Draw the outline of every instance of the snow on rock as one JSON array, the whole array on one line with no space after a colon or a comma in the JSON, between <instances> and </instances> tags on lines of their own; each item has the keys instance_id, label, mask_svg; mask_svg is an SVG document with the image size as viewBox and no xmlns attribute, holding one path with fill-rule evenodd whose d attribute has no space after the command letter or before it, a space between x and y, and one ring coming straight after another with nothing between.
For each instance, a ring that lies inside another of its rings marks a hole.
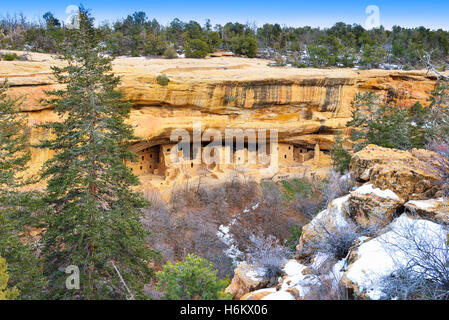
<instances>
[{"instance_id":1,"label":"snow on rock","mask_svg":"<svg viewBox=\"0 0 449 320\"><path fill-rule=\"evenodd\" d=\"M314 275L304 272L308 267L299 263L298 261L292 259L287 262L283 270L286 275L283 280L280 291L285 291L292 288L296 289L298 293L299 298L303 298L310 290L310 286L316 284L318 280Z\"/></svg>"},{"instance_id":2,"label":"snow on rock","mask_svg":"<svg viewBox=\"0 0 449 320\"><path fill-rule=\"evenodd\" d=\"M379 197L384 198L392 199L395 200L399 200L399 198L393 191L389 190L382 190L378 188L374 188L372 184L366 184L353 191L354 192L360 194L366 195L367 194L372 194L372 193Z\"/></svg>"},{"instance_id":3,"label":"snow on rock","mask_svg":"<svg viewBox=\"0 0 449 320\"><path fill-rule=\"evenodd\" d=\"M269 288L269 290L274 290L274 292L269 294L261 290L250 293L244 299L250 299L259 297L263 300L287 300L304 299L309 293L312 287L320 284L320 279L312 271L313 267L300 264L297 260L291 259L285 265L283 269L285 276L283 277L278 291L274 288ZM331 279L334 286L338 285L343 274L343 268L346 264L346 260L342 259L331 267L329 273L324 275L324 278ZM322 262L328 260L328 255L320 254L313 260Z\"/></svg>"},{"instance_id":4,"label":"snow on rock","mask_svg":"<svg viewBox=\"0 0 449 320\"><path fill-rule=\"evenodd\" d=\"M449 199L440 198L439 199L419 200L413 200L406 203L405 206L407 209L423 217L442 223L449 223Z\"/></svg>"},{"instance_id":5,"label":"snow on rock","mask_svg":"<svg viewBox=\"0 0 449 320\"><path fill-rule=\"evenodd\" d=\"M267 285L268 281L265 276L265 270L257 266L249 265L245 263L241 263L234 271L234 276L230 285L226 288L225 292L232 294L235 299L239 299L249 293L259 289L263 288Z\"/></svg>"},{"instance_id":6,"label":"snow on rock","mask_svg":"<svg viewBox=\"0 0 449 320\"><path fill-rule=\"evenodd\" d=\"M343 276L342 282L347 286L353 288L356 294L364 298L377 299L381 299L383 295L382 290L382 279L390 275L395 271L404 266L411 260L410 256L416 256L416 247L413 243L429 243L442 250L447 250L446 238L447 236L447 230L441 225L425 220L419 220L413 219L404 214L398 218L385 230L386 232L375 238L365 242L360 245L354 255L356 260L351 263Z\"/></svg>"},{"instance_id":7,"label":"snow on rock","mask_svg":"<svg viewBox=\"0 0 449 320\"><path fill-rule=\"evenodd\" d=\"M259 282L264 280L266 273L266 272L265 268L258 267L254 267L256 268L251 269L246 272L246 276L253 281L259 281Z\"/></svg>"},{"instance_id":8,"label":"snow on rock","mask_svg":"<svg viewBox=\"0 0 449 320\"><path fill-rule=\"evenodd\" d=\"M322 211L308 224L303 227L301 237L300 237L298 249L307 248L307 244L311 241L323 235L325 229L329 231L334 230L338 228L343 228L348 227L350 222L349 217L346 210L347 205L350 195L345 196L334 200L329 204L327 209Z\"/></svg>"},{"instance_id":9,"label":"snow on rock","mask_svg":"<svg viewBox=\"0 0 449 320\"><path fill-rule=\"evenodd\" d=\"M350 197L348 204L348 213L359 225L366 226L378 225L385 226L392 221L396 210L403 205L405 201L400 198L391 190L382 190L378 188L374 188L372 184L366 184L349 193Z\"/></svg>"},{"instance_id":10,"label":"snow on rock","mask_svg":"<svg viewBox=\"0 0 449 320\"><path fill-rule=\"evenodd\" d=\"M251 292L250 292L241 297L240 300L260 300L264 297L268 295L276 292L276 288L263 288L265 289L261 289Z\"/></svg>"},{"instance_id":11,"label":"snow on rock","mask_svg":"<svg viewBox=\"0 0 449 320\"><path fill-rule=\"evenodd\" d=\"M294 296L291 293L283 291L277 291L279 292L272 293L262 298L261 300L295 300Z\"/></svg>"}]
</instances>

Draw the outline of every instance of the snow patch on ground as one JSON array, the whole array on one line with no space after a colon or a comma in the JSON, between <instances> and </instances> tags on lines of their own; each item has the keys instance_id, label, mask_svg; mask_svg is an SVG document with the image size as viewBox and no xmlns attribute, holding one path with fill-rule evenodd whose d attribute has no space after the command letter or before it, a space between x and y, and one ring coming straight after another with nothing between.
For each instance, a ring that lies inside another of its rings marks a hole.
<instances>
[{"instance_id":1,"label":"snow patch on ground","mask_svg":"<svg viewBox=\"0 0 449 320\"><path fill-rule=\"evenodd\" d=\"M298 290L300 298L303 298L310 290L310 286L317 283L317 278L313 275L307 274L303 274L303 272L307 267L299 263L295 260L289 260L284 268L284 272L286 273L286 277L282 283L281 290L279 291L284 291L290 288L294 288Z\"/></svg>"},{"instance_id":2,"label":"snow patch on ground","mask_svg":"<svg viewBox=\"0 0 449 320\"><path fill-rule=\"evenodd\" d=\"M233 236L230 232L231 227L237 222L237 218L239 218L240 214L233 218L228 225L220 225L218 230L216 233L217 236L228 248L224 251L226 256L232 259L234 267L242 262L241 259L244 255L244 253L238 249L237 244ZM259 207L259 203L254 204L256 205L250 206L253 211ZM243 213L249 213L251 209L244 208Z\"/></svg>"}]
</instances>

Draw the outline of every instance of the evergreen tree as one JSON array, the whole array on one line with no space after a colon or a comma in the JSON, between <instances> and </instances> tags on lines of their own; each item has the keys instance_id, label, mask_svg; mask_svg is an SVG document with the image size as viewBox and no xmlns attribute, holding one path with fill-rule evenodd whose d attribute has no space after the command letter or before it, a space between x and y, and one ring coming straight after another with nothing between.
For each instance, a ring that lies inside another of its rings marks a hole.
<instances>
[{"instance_id":1,"label":"evergreen tree","mask_svg":"<svg viewBox=\"0 0 449 320\"><path fill-rule=\"evenodd\" d=\"M446 140L446 142L449 142L449 80L442 78L437 83L434 90L431 92L430 103L430 116L428 120L427 129L430 138L436 140Z\"/></svg>"},{"instance_id":2,"label":"evergreen tree","mask_svg":"<svg viewBox=\"0 0 449 320\"><path fill-rule=\"evenodd\" d=\"M50 98L45 101L64 121L41 125L53 133L54 138L44 141L40 147L52 149L57 154L43 166L42 177L48 181L46 200L49 209L45 217L48 229L43 238L43 253L47 262L45 271L50 281L49 297L68 299L122 299L145 298L143 287L152 278L152 271L148 265L156 255L146 244L148 234L141 225L142 211L148 204L139 193L132 191L132 186L138 185L138 180L124 164L125 160L135 160L136 156L127 150L127 141L135 140L132 127L124 122L130 111L130 104L123 101L123 94L116 89L121 79L112 74L111 59L103 56L100 33L95 29L89 11L81 7L79 13L79 29L72 29L64 47L63 57L67 66L53 68L54 75L58 83L66 85L64 89L49 91ZM64 285L67 275L64 271L70 265L76 265L80 271L80 289L67 290Z\"/></svg>"},{"instance_id":3,"label":"evergreen tree","mask_svg":"<svg viewBox=\"0 0 449 320\"><path fill-rule=\"evenodd\" d=\"M410 108L380 104L378 96L371 92L366 93L358 93L352 103L353 108L352 115L352 119L346 125L351 128L351 141L353 142L355 151L359 151L369 144L375 144L383 147L407 150L414 148L422 148L425 142L426 128L426 124L424 120L426 116L426 109L423 109L420 105L416 105Z\"/></svg>"},{"instance_id":4,"label":"evergreen tree","mask_svg":"<svg viewBox=\"0 0 449 320\"><path fill-rule=\"evenodd\" d=\"M205 259L192 254L186 255L185 262L177 262L174 264L169 261L164 267L162 271L158 272L157 276L159 280L157 289L165 292L165 298L171 300L189 300L194 299L207 300L230 299L231 297L223 292L229 282L225 280L219 280L216 275L217 271L213 269L212 264Z\"/></svg>"},{"instance_id":5,"label":"evergreen tree","mask_svg":"<svg viewBox=\"0 0 449 320\"><path fill-rule=\"evenodd\" d=\"M332 165L339 173L343 175L349 168L349 164L351 159L351 155L349 153L343 145L344 144L344 140L340 133L336 137L335 142L330 151L330 155L332 160Z\"/></svg>"},{"instance_id":6,"label":"evergreen tree","mask_svg":"<svg viewBox=\"0 0 449 320\"><path fill-rule=\"evenodd\" d=\"M0 256L6 259L9 265L9 283L20 290L20 298L28 299L39 298L45 284L42 272L42 265L36 254L34 246L25 242L31 242L25 236L27 227L32 227L36 211L39 207L39 194L35 192L24 192L19 189L30 181L22 176L30 158L29 146L27 144L29 137L25 130L26 126L26 120L19 112L17 100L6 96L7 87L5 83L0 89Z\"/></svg>"},{"instance_id":7,"label":"evergreen tree","mask_svg":"<svg viewBox=\"0 0 449 320\"><path fill-rule=\"evenodd\" d=\"M7 272L7 267L6 260L0 256L0 301L3 300L13 300L17 298L19 294L19 293L17 289L18 288L8 289L8 287L9 276Z\"/></svg>"}]
</instances>

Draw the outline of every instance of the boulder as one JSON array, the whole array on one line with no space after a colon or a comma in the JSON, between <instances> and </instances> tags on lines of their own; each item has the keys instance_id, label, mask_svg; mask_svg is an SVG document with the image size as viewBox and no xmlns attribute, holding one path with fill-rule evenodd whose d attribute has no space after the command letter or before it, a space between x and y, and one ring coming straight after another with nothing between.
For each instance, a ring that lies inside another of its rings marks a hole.
<instances>
[{"instance_id":1,"label":"boulder","mask_svg":"<svg viewBox=\"0 0 449 320\"><path fill-rule=\"evenodd\" d=\"M350 195L347 208L349 215L360 225L364 227L376 225L384 226L392 221L395 211L404 204L405 201L397 196L392 190L382 190L378 188L374 188L372 184L366 184L349 193L352 195Z\"/></svg>"},{"instance_id":2,"label":"boulder","mask_svg":"<svg viewBox=\"0 0 449 320\"><path fill-rule=\"evenodd\" d=\"M362 299L373 299L375 300L384 298L384 291L383 280L390 276L396 271L406 266L410 267L413 259L426 256L422 248L430 247L433 255L444 257L447 253L447 229L442 225L426 220L420 219L416 219L404 214L392 222L380 235L374 238L362 237L359 241L357 248L353 250L348 259L348 265L343 275L340 283L346 287L358 297ZM419 264L426 265L425 261L420 259Z\"/></svg>"},{"instance_id":3,"label":"boulder","mask_svg":"<svg viewBox=\"0 0 449 320\"><path fill-rule=\"evenodd\" d=\"M251 292L265 287L268 283L269 279L265 275L265 269L260 267L244 264L240 264L234 271L234 276L232 280L230 285L226 288L225 292L233 295L234 299L240 299L247 294Z\"/></svg>"},{"instance_id":4,"label":"boulder","mask_svg":"<svg viewBox=\"0 0 449 320\"><path fill-rule=\"evenodd\" d=\"M313 253L308 251L314 248L308 248L310 243L316 240L322 235L328 232L331 232L337 228L343 228L349 225L350 219L347 213L347 206L350 195L347 195L343 197L335 199L328 205L327 209L321 212L309 223L303 227L301 235L297 249L300 253L305 255Z\"/></svg>"},{"instance_id":5,"label":"boulder","mask_svg":"<svg viewBox=\"0 0 449 320\"><path fill-rule=\"evenodd\" d=\"M354 178L360 182L369 182L375 187L385 190L391 190L404 200L422 200L432 198L438 191L438 185L442 175L434 165L439 156L435 153L431 151L414 149L410 151L405 151L385 148L374 145L369 145L362 150L354 154L350 163L350 169L353 173Z\"/></svg>"},{"instance_id":6,"label":"boulder","mask_svg":"<svg viewBox=\"0 0 449 320\"><path fill-rule=\"evenodd\" d=\"M439 198L441 199L417 200L413 200L406 203L405 207L413 213L415 213L424 218L432 220L440 223L449 224L449 199Z\"/></svg>"},{"instance_id":7,"label":"boulder","mask_svg":"<svg viewBox=\"0 0 449 320\"><path fill-rule=\"evenodd\" d=\"M241 297L240 300L261 300L266 296L276 292L276 288L263 288L265 289L260 289L246 294Z\"/></svg>"}]
</instances>

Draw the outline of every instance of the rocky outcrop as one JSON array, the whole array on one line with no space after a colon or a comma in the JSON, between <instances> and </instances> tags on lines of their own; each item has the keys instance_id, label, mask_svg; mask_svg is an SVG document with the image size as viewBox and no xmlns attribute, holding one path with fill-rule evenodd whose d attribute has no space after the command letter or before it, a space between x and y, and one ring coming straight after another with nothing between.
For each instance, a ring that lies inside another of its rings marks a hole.
<instances>
[{"instance_id":1,"label":"rocky outcrop","mask_svg":"<svg viewBox=\"0 0 449 320\"><path fill-rule=\"evenodd\" d=\"M417 261L422 268L429 268L428 272L432 272L436 269L431 269L429 263L432 259L426 258L426 253L439 257L442 263L447 255L447 239L448 229L441 225L427 220L413 218L403 214L392 223L388 228L381 231L378 236L372 239L365 238L352 252L348 260L348 266L341 280L342 284L358 297L364 299L378 299L385 298L386 283L389 277L402 268L407 267L416 267Z\"/></svg>"},{"instance_id":2,"label":"rocky outcrop","mask_svg":"<svg viewBox=\"0 0 449 320\"><path fill-rule=\"evenodd\" d=\"M351 192L347 206L347 210L349 214L360 226L367 227L372 225L381 226L385 226L393 220L393 216L396 210L403 205L405 201L400 198L391 190L382 190L374 187L370 184L366 184Z\"/></svg>"},{"instance_id":3,"label":"rocky outcrop","mask_svg":"<svg viewBox=\"0 0 449 320\"><path fill-rule=\"evenodd\" d=\"M333 200L328 206L327 209L321 212L309 223L303 226L297 249L301 256L310 255L310 249L315 250L311 244L317 242L320 238L329 234L338 229L346 228L350 222L349 216L347 210L349 195Z\"/></svg>"},{"instance_id":4,"label":"rocky outcrop","mask_svg":"<svg viewBox=\"0 0 449 320\"><path fill-rule=\"evenodd\" d=\"M268 284L268 280L265 276L265 269L245 264L240 264L234 271L234 276L230 285L226 288L225 292L231 294L236 300L241 298L250 292L263 288ZM248 296L245 297L248 298Z\"/></svg>"},{"instance_id":5,"label":"rocky outcrop","mask_svg":"<svg viewBox=\"0 0 449 320\"><path fill-rule=\"evenodd\" d=\"M439 176L433 165L437 155L427 150L398 151L371 145L353 155L351 162L352 176L364 184L353 189L348 195L334 200L309 223L304 225L297 249L296 260L290 260L283 268L283 274L276 288L261 289L256 293L248 293L245 297L256 299L281 299L336 298L335 293L345 292L348 298L371 299L398 298L398 284L390 281L399 281L404 278L397 273L414 271L413 276L433 280L446 272L449 249L448 237L449 233L449 202L448 198L428 199L430 195L438 194L438 183ZM345 253L337 257L329 248L329 245L345 246ZM341 237L347 229L349 237ZM334 240L338 238L344 239L341 243ZM327 241L332 240L324 246L322 241Z\"/></svg>"},{"instance_id":6,"label":"rocky outcrop","mask_svg":"<svg viewBox=\"0 0 449 320\"><path fill-rule=\"evenodd\" d=\"M409 210L411 213L416 214L426 219L432 220L440 223L449 224L449 199L440 198L439 199L419 200L414 200L410 201L405 204L405 208Z\"/></svg>"},{"instance_id":7,"label":"rocky outcrop","mask_svg":"<svg viewBox=\"0 0 449 320\"><path fill-rule=\"evenodd\" d=\"M172 59L118 58L113 63L113 72L122 77L121 88L133 105L129 121L135 128L135 133L146 145L136 144L136 150L170 143L170 134L176 129L185 129L191 133L193 122L200 121L203 128L217 129L223 135L225 128L259 129L278 129L279 142L298 146L312 151L318 145L322 151L328 151L333 142L335 133L343 130L351 114L350 103L357 91L375 91L387 101L401 100L401 104L410 105L418 101L425 104L429 92L434 86L435 78L423 71L392 71L378 70L360 71L349 69L308 69L269 67L267 60L230 57L217 57L209 59ZM0 61L0 81L8 79L11 95L23 97L22 110L28 115L32 144L44 138L47 133L33 125L47 121L57 120L57 116L48 107L41 104L40 99L45 96L44 91L58 87L51 75L51 66L62 63L50 55L31 53L31 61L12 62ZM37 172L44 161L53 156L48 150L32 149L32 172ZM164 73L169 79L168 86L160 85L155 78ZM160 180L142 178L142 182L160 185ZM319 158L327 167L329 159L323 156Z\"/></svg>"},{"instance_id":8,"label":"rocky outcrop","mask_svg":"<svg viewBox=\"0 0 449 320\"><path fill-rule=\"evenodd\" d=\"M410 151L404 151L384 148L374 145L369 145L354 155L351 160L350 165L350 169L353 173L354 178L361 182L369 182L375 187L384 190L391 190L398 196L406 201L410 199L428 199L434 197L439 190L438 186L441 176L436 166L435 166L438 155L432 151L414 149Z\"/></svg>"}]
</instances>

